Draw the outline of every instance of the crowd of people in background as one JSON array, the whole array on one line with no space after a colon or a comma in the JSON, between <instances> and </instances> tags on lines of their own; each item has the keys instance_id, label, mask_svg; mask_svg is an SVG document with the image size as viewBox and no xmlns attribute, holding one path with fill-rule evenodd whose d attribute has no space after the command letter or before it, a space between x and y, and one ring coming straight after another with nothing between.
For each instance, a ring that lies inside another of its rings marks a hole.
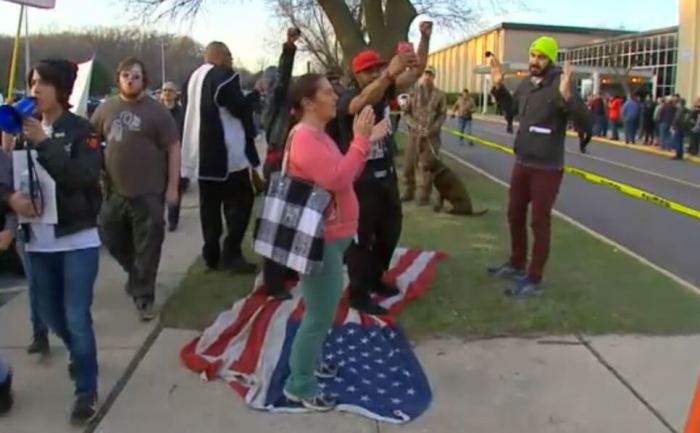
<instances>
[{"instance_id":1,"label":"crowd of people in background","mask_svg":"<svg viewBox=\"0 0 700 433\"><path fill-rule=\"evenodd\" d=\"M621 130L626 144L642 144L676 152L673 159L683 160L686 149L690 155L697 155L700 151L700 98L696 99L691 106L678 94L654 99L649 95L630 94L626 99L620 95L601 94L588 96L587 104L594 118L593 132L595 136L621 140Z\"/></svg>"}]
</instances>

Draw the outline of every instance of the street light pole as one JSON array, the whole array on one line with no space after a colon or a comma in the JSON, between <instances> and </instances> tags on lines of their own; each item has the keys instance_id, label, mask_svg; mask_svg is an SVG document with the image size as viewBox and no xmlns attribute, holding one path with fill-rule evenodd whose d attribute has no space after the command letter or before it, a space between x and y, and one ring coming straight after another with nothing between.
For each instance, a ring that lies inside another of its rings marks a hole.
<instances>
[{"instance_id":1,"label":"street light pole","mask_svg":"<svg viewBox=\"0 0 700 433\"><path fill-rule=\"evenodd\" d=\"M161 38L161 76L162 80L161 82L161 86L165 83L166 79L166 75L165 56L165 42L163 38Z\"/></svg>"}]
</instances>

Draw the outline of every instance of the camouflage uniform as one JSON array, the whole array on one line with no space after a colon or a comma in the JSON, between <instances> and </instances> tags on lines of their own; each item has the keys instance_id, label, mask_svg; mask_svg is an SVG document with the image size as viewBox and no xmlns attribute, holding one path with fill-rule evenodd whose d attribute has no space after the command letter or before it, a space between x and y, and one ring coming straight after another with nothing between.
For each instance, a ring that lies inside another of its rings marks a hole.
<instances>
[{"instance_id":1,"label":"camouflage uniform","mask_svg":"<svg viewBox=\"0 0 700 433\"><path fill-rule=\"evenodd\" d=\"M403 201L409 201L413 199L416 188L416 182L415 175L417 167L421 174L421 181L418 187L419 202L426 205L429 201L432 189L432 179L430 173L423 168L428 159L434 155L439 155L441 144L441 128L446 119L447 104L445 93L433 86L419 85L411 95L404 117L410 133L409 142L405 154L403 174L406 189ZM418 131L427 130L427 136L420 136Z\"/></svg>"}]
</instances>

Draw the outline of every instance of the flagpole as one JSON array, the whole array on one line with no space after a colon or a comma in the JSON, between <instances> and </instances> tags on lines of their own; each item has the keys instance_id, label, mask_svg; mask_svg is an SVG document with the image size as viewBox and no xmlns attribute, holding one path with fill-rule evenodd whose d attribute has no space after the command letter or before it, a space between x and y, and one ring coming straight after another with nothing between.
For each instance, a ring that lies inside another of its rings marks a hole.
<instances>
[{"instance_id":1,"label":"flagpole","mask_svg":"<svg viewBox=\"0 0 700 433\"><path fill-rule=\"evenodd\" d=\"M31 66L30 50L29 27L29 9L25 9L24 21L25 27L25 38L24 42L25 50L25 75L29 74ZM25 87L27 94L24 96L29 96L29 83L25 81Z\"/></svg>"},{"instance_id":2,"label":"flagpole","mask_svg":"<svg viewBox=\"0 0 700 433\"><path fill-rule=\"evenodd\" d=\"M14 100L14 89L16 76L16 72L19 54L19 48L21 36L22 24L25 10L25 6L21 5L20 14L15 37L13 49L10 69L10 73L8 83L8 101L11 102Z\"/></svg>"}]
</instances>

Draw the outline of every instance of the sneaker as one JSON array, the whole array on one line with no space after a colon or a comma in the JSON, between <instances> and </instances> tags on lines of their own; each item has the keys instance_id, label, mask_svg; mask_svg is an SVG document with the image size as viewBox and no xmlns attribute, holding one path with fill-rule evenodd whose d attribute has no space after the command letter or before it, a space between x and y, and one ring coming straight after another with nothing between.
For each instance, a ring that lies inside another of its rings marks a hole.
<instances>
[{"instance_id":1,"label":"sneaker","mask_svg":"<svg viewBox=\"0 0 700 433\"><path fill-rule=\"evenodd\" d=\"M508 262L502 264L494 266L491 266L487 268L489 274L493 276L511 279L518 279L522 278L526 276L525 270L516 269Z\"/></svg>"},{"instance_id":2,"label":"sneaker","mask_svg":"<svg viewBox=\"0 0 700 433\"><path fill-rule=\"evenodd\" d=\"M146 322L150 321L155 318L154 307L154 303L152 299L146 298L142 298L140 299L135 299L136 307L141 321Z\"/></svg>"},{"instance_id":3,"label":"sneaker","mask_svg":"<svg viewBox=\"0 0 700 433\"><path fill-rule=\"evenodd\" d=\"M332 411L336 406L338 402L334 399L326 396L321 393L309 398L301 398L294 395L283 389L283 394L289 401L302 404L305 408L316 411L323 412Z\"/></svg>"},{"instance_id":4,"label":"sneaker","mask_svg":"<svg viewBox=\"0 0 700 433\"><path fill-rule=\"evenodd\" d=\"M50 352L49 340L47 334L40 334L33 337L32 342L27 349L27 354L39 354L43 356L47 356Z\"/></svg>"},{"instance_id":5,"label":"sneaker","mask_svg":"<svg viewBox=\"0 0 700 433\"><path fill-rule=\"evenodd\" d=\"M350 306L357 311L372 315L376 315L381 316L389 314L388 310L374 302L368 297L367 298L357 299L350 299Z\"/></svg>"},{"instance_id":6,"label":"sneaker","mask_svg":"<svg viewBox=\"0 0 700 433\"><path fill-rule=\"evenodd\" d=\"M91 394L83 394L76 396L76 398L71 412L70 421L72 425L79 426L84 425L91 421L95 416L97 412L97 396L96 392Z\"/></svg>"},{"instance_id":7,"label":"sneaker","mask_svg":"<svg viewBox=\"0 0 700 433\"><path fill-rule=\"evenodd\" d=\"M289 292L285 290L280 290L282 291L276 291L269 295L276 300L282 302L293 299L293 297Z\"/></svg>"},{"instance_id":8,"label":"sneaker","mask_svg":"<svg viewBox=\"0 0 700 433\"><path fill-rule=\"evenodd\" d=\"M12 375L13 374L9 373L4 383L0 383L0 415L4 415L8 413L13 405L14 400L13 396L12 387Z\"/></svg>"},{"instance_id":9,"label":"sneaker","mask_svg":"<svg viewBox=\"0 0 700 433\"><path fill-rule=\"evenodd\" d=\"M505 290L504 293L506 296L514 298L526 298L540 295L542 292L541 284L537 282L526 276L518 279L514 282L513 286Z\"/></svg>"},{"instance_id":10,"label":"sneaker","mask_svg":"<svg viewBox=\"0 0 700 433\"><path fill-rule=\"evenodd\" d=\"M314 373L317 378L322 379L332 379L336 377L338 373L338 368L336 365L330 364L323 362L317 368Z\"/></svg>"},{"instance_id":11,"label":"sneaker","mask_svg":"<svg viewBox=\"0 0 700 433\"><path fill-rule=\"evenodd\" d=\"M397 287L387 284L381 281L378 286L372 291L377 294L383 297L388 298L396 296L402 293Z\"/></svg>"}]
</instances>

